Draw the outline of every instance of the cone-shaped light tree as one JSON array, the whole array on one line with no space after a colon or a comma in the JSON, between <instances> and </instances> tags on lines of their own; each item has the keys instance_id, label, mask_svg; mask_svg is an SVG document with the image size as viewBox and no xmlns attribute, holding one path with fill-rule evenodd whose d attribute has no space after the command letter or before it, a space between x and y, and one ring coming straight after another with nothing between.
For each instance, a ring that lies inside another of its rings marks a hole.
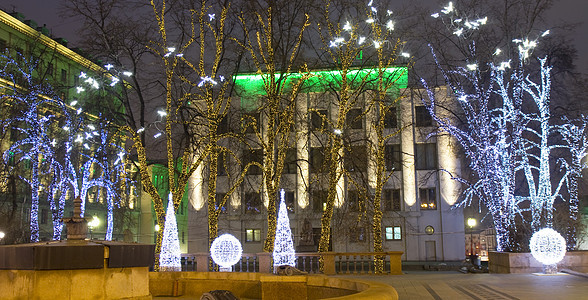
<instances>
[{"instance_id":1,"label":"cone-shaped light tree","mask_svg":"<svg viewBox=\"0 0 588 300\"><path fill-rule=\"evenodd\" d=\"M292 235L288 214L285 202L285 193L282 188L280 191L280 200L276 230L275 241L274 239L273 255L274 267L287 265L291 266L295 266L295 252L293 244Z\"/></svg>"},{"instance_id":2,"label":"cone-shaped light tree","mask_svg":"<svg viewBox=\"0 0 588 300\"><path fill-rule=\"evenodd\" d=\"M160 271L181 271L180 258L181 251L179 243L177 226L174 207L171 194L170 192L166 214L160 258Z\"/></svg>"}]
</instances>

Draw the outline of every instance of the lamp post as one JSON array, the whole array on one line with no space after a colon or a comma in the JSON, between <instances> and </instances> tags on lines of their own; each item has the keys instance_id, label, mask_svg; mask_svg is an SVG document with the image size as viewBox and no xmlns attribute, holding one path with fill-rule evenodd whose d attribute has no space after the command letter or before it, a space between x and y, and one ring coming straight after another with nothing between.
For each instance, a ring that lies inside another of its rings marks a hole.
<instances>
[{"instance_id":1,"label":"lamp post","mask_svg":"<svg viewBox=\"0 0 588 300\"><path fill-rule=\"evenodd\" d=\"M90 240L94 239L93 238L93 229L98 227L100 223L100 220L95 214L90 222L88 222L88 227L90 230Z\"/></svg>"},{"instance_id":2,"label":"lamp post","mask_svg":"<svg viewBox=\"0 0 588 300\"><path fill-rule=\"evenodd\" d=\"M3 244L3 240L5 236L5 233L2 231L0 231L0 244Z\"/></svg>"},{"instance_id":3,"label":"lamp post","mask_svg":"<svg viewBox=\"0 0 588 300\"><path fill-rule=\"evenodd\" d=\"M474 263L474 257L475 257L473 245L473 229L476 225L477 222L476 219L472 218L468 218L467 221L467 226L469 227L470 231L470 260L473 265Z\"/></svg>"}]
</instances>

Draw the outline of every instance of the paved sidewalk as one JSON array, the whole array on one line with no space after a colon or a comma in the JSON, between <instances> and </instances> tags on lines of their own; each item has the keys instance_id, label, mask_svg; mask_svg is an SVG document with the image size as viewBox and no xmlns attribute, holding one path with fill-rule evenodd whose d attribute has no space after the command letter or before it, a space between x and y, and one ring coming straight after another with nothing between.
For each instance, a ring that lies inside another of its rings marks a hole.
<instances>
[{"instance_id":1,"label":"paved sidewalk","mask_svg":"<svg viewBox=\"0 0 588 300\"><path fill-rule=\"evenodd\" d=\"M549 299L588 299L588 278L568 274L554 275L512 274L464 274L459 272L443 271L405 271L405 275L379 276L336 276L344 278L354 278L381 282L391 285L397 290L400 300L452 299L470 299L481 300L492 299L525 300L530 299L534 300Z\"/></svg>"}]
</instances>

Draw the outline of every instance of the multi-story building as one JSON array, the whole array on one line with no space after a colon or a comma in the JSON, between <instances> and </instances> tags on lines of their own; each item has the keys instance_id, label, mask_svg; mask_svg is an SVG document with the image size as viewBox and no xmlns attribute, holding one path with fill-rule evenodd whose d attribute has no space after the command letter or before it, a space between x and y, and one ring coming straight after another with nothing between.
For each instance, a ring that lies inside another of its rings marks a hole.
<instances>
[{"instance_id":1,"label":"multi-story building","mask_svg":"<svg viewBox=\"0 0 588 300\"><path fill-rule=\"evenodd\" d=\"M97 64L67 47L67 41L62 38L53 38L49 36L49 29L37 25L35 21L25 19L24 15L16 12L8 13L0 10L0 52L24 64L34 64L32 75L35 82L45 81L51 85L52 92L68 105L80 96L76 89L81 83L80 75L82 71L99 77L107 73ZM5 242L28 242L26 234L18 238L13 235L19 232L23 233L28 230L30 219L31 193L30 187L18 178L18 174L8 174L7 170L13 167L11 157L2 170L0 184L0 226L0 230L6 233ZM139 204L134 196L127 199L119 199L123 209L116 209L113 239L137 241L138 229ZM86 201L86 216L94 220L91 232L92 237L104 239L106 230L107 212L104 194L89 190ZM45 196L38 204L39 240L50 240L53 234L52 209ZM0 78L0 96L10 95L12 88L27 90L27 86L20 86L20 82L11 82L9 78ZM16 130L10 130L2 135L0 151L3 155L8 146L19 138ZM72 215L72 195L68 194L64 214L65 218ZM28 172L30 168L25 160L22 172ZM102 95L100 101L108 101L108 95ZM9 101L10 96L1 98ZM42 182L41 187L46 187L46 183ZM50 95L38 95L43 98ZM8 101L3 104L10 105ZM17 73L14 78L19 78ZM7 116L2 116L3 121Z\"/></svg>"},{"instance_id":2,"label":"multi-story building","mask_svg":"<svg viewBox=\"0 0 588 300\"><path fill-rule=\"evenodd\" d=\"M403 251L403 261L455 261L463 259L465 243L463 210L453 207L459 195L459 185L450 177L459 173L461 166L455 152L454 144L449 136L429 136L434 129L432 118L422 103L423 91L407 88L406 68L390 68L402 74L394 87L389 90L389 99L399 99L386 116L384 135L392 135L386 142L386 174L390 177L384 184L382 195L383 220L382 225L384 251ZM324 89L308 88L296 96L296 114L290 147L287 152L281 186L284 190L296 249L305 252L316 252L321 230L320 223L327 195L327 174L331 171L325 168L329 141L324 134L326 124L335 122L338 112L337 91L328 92ZM373 243L369 201L362 202L360 185L369 193L373 193L376 168L373 155L368 146L376 143L373 124L378 116L373 104L374 92L365 91L347 112L347 128L338 132L345 145L341 166L350 175L342 176L337 185L337 196L332 224L332 250L338 252L373 252ZM262 183L262 170L258 167L251 167L243 182L230 197L219 218L219 234L229 232L241 240L244 252L254 253L263 251L263 242L267 233L267 215L265 208L269 202ZM202 173L193 175L189 189L188 232L188 253L208 252L206 168L202 168ZM259 101L263 96L261 78L257 75L243 74L234 77L236 90L246 92L233 99L234 116L228 117L224 125L238 131L244 118L256 120L262 137L266 120ZM240 154L240 163L220 160L218 167L217 198L223 198L236 178L243 165L251 161L263 162L263 150L256 146L254 128L247 128L249 147L240 146L233 151ZM316 71L315 76L321 80L333 71Z\"/></svg>"}]
</instances>

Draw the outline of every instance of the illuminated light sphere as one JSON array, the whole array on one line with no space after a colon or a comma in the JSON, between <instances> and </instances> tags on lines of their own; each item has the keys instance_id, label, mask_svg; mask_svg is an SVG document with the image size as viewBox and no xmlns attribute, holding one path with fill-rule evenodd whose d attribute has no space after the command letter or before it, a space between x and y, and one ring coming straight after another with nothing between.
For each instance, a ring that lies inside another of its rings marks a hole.
<instances>
[{"instance_id":1,"label":"illuminated light sphere","mask_svg":"<svg viewBox=\"0 0 588 300\"><path fill-rule=\"evenodd\" d=\"M546 265L551 265L556 264L564 258L566 251L566 243L564 238L556 231L550 228L544 228L534 233L530 240L530 245L531 253L536 260Z\"/></svg>"},{"instance_id":2,"label":"illuminated light sphere","mask_svg":"<svg viewBox=\"0 0 588 300\"><path fill-rule=\"evenodd\" d=\"M230 234L223 234L215 239L212 244L210 250L211 256L214 262L220 266L224 268L230 268L240 260L242 255L242 249L241 244L237 238Z\"/></svg>"}]
</instances>

